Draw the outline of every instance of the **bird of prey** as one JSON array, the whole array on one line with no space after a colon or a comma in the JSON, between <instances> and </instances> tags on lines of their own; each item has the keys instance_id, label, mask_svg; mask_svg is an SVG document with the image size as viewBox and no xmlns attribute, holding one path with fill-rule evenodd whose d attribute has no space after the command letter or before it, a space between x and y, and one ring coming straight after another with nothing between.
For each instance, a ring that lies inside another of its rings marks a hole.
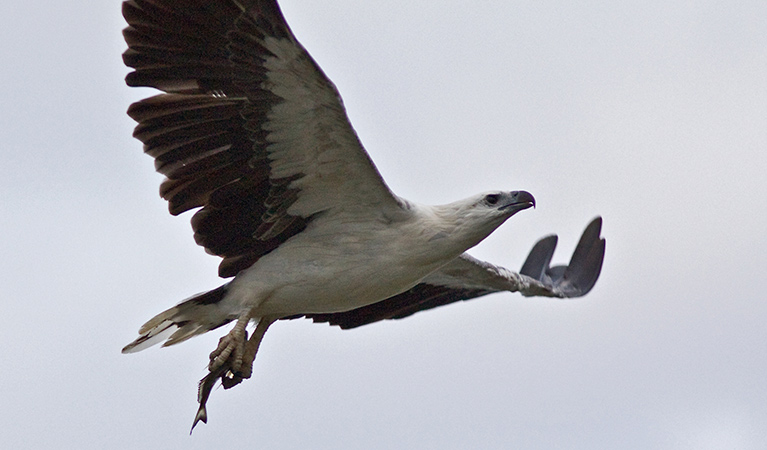
<instances>
[{"instance_id":1,"label":"bird of prey","mask_svg":"<svg viewBox=\"0 0 767 450\"><path fill-rule=\"evenodd\" d=\"M519 273L475 259L465 253L517 212L535 206L534 196L525 191L492 190L444 205L428 206L406 200L391 193L351 127L338 91L291 32L275 0L127 0L122 7L128 26L123 33L129 49L122 55L126 65L134 69L125 79L129 86L153 87L163 92L129 106L128 114L138 122L134 134L165 178L159 190L173 216L197 208L191 220L195 241L210 253L221 257L219 276L232 279L219 287L192 297L152 318L139 329L140 336L122 350L128 354L160 342L170 346L232 322L236 323L210 355L207 375L199 382L198 399L200 405L192 425L207 421L206 401L218 379L227 389L250 377L254 358L266 330L277 320L304 317L349 329L385 319L398 319L423 310L500 291L520 292L524 296L579 297L590 291L600 274L606 242L600 236L601 218L595 218L586 229L568 266L549 267L557 236L544 237L533 248Z\"/></svg>"}]
</instances>

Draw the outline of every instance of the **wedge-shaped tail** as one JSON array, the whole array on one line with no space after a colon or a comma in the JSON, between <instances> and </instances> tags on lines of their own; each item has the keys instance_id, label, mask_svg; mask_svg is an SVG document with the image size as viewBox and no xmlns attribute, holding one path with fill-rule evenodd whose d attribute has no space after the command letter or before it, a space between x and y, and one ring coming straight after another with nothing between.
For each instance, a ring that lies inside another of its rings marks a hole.
<instances>
[{"instance_id":1,"label":"wedge-shaped tail","mask_svg":"<svg viewBox=\"0 0 767 450\"><path fill-rule=\"evenodd\" d=\"M236 317L223 316L216 304L222 299L226 292L226 284L216 289L198 294L159 314L148 321L139 330L140 336L134 341L123 348L121 353L132 353L140 351L164 341L163 347L176 344L219 327L235 319Z\"/></svg>"}]
</instances>

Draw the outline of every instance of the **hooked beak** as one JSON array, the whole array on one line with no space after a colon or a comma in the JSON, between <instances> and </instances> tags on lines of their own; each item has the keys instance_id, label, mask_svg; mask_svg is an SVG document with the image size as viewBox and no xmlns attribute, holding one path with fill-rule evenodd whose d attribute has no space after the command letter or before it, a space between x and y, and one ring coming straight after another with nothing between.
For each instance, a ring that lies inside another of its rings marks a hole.
<instances>
[{"instance_id":1,"label":"hooked beak","mask_svg":"<svg viewBox=\"0 0 767 450\"><path fill-rule=\"evenodd\" d=\"M535 207L535 200L533 196L529 192L525 191L511 191L510 194L510 202L504 205L499 208L501 210L509 210L513 211L512 214L522 210L527 209L531 207Z\"/></svg>"}]
</instances>

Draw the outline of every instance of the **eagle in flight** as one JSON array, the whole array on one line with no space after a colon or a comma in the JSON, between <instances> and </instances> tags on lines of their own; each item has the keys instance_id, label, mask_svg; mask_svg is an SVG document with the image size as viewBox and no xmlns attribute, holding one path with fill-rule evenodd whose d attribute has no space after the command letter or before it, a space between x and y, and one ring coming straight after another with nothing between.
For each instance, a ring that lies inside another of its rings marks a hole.
<instances>
[{"instance_id":1,"label":"eagle in flight","mask_svg":"<svg viewBox=\"0 0 767 450\"><path fill-rule=\"evenodd\" d=\"M465 253L517 212L535 206L534 196L525 191L492 190L444 205L426 206L392 194L361 144L348 119L338 91L291 32L275 0L127 0L122 11L129 26L123 31L128 47L122 58L132 70L125 79L129 86L155 87L163 93L132 104L127 113L138 122L133 135L144 144L144 151L154 158L156 170L166 177L159 190L174 215L197 209L191 219L195 241L210 253L222 257L218 275L231 280L214 289L192 297L150 319L139 330L139 337L123 349L124 353L136 352L159 342L170 346L234 321L234 325L210 355L207 375L199 382L199 407L193 425L207 421L206 402L217 380L227 389L251 376L253 362L265 331L277 320L303 317L348 329L502 291L520 292L523 296L579 297L590 291L600 274L605 248L599 216L587 226L568 265L549 267L558 238L552 234L536 243L518 273L476 259Z\"/></svg>"}]
</instances>

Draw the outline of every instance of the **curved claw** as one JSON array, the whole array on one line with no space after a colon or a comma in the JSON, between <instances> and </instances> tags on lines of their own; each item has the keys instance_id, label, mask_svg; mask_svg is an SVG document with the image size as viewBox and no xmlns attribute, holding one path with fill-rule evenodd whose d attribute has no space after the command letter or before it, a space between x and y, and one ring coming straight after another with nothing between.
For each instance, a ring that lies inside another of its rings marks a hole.
<instances>
[{"instance_id":1,"label":"curved claw","mask_svg":"<svg viewBox=\"0 0 767 450\"><path fill-rule=\"evenodd\" d=\"M528 276L540 282L551 290L555 294L569 298L583 296L592 289L600 274L604 257L606 243L604 238L600 238L602 218L598 216L590 222L584 231L567 266L562 265L551 267L549 265L557 243L557 235L548 236L538 241L534 246L522 267L520 274Z\"/></svg>"}]
</instances>

